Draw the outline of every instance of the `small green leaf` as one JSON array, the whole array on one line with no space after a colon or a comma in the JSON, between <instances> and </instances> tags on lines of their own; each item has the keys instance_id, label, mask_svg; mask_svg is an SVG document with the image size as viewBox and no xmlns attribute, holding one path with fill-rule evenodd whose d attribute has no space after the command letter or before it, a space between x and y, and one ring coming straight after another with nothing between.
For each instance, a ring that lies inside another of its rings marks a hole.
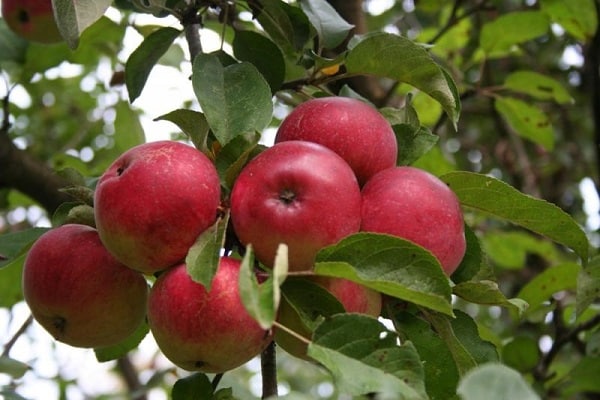
<instances>
[{"instance_id":1,"label":"small green leaf","mask_svg":"<svg viewBox=\"0 0 600 400\"><path fill-rule=\"evenodd\" d=\"M274 94L281 86L284 80L286 67L284 57L279 47L268 38L263 35L253 31L240 30L236 31L232 45L235 56L238 60L252 63L264 77L268 83Z\"/></svg>"},{"instance_id":2,"label":"small green leaf","mask_svg":"<svg viewBox=\"0 0 600 400\"><path fill-rule=\"evenodd\" d=\"M484 258L479 239L473 230L469 226L465 224L466 251L461 262L455 272L451 275L451 279L454 283L458 284L465 281L469 281L479 274L485 274L488 267L484 262Z\"/></svg>"},{"instance_id":3,"label":"small green leaf","mask_svg":"<svg viewBox=\"0 0 600 400\"><path fill-rule=\"evenodd\" d=\"M327 1L323 0L300 0L300 6L317 32L322 44L324 48L332 49L342 43L348 36L351 30L354 26L345 21Z\"/></svg>"},{"instance_id":4,"label":"small green leaf","mask_svg":"<svg viewBox=\"0 0 600 400\"><path fill-rule=\"evenodd\" d=\"M506 97L496 97L494 104L497 111L518 134L542 146L548 150L553 150L555 141L553 129L549 117L540 108L525 102L519 99Z\"/></svg>"},{"instance_id":5,"label":"small green leaf","mask_svg":"<svg viewBox=\"0 0 600 400\"><path fill-rule=\"evenodd\" d=\"M577 277L576 315L579 316L598 298L600 298L600 256L595 256L590 262L587 268L581 269Z\"/></svg>"},{"instance_id":6,"label":"small green leaf","mask_svg":"<svg viewBox=\"0 0 600 400\"><path fill-rule=\"evenodd\" d=\"M522 302L509 301L500 290L496 282L488 280L483 280L481 281L468 281L457 284L453 288L453 293L464 300L472 303L484 305L495 305L510 308L522 314L527 308L527 304Z\"/></svg>"},{"instance_id":7,"label":"small green leaf","mask_svg":"<svg viewBox=\"0 0 600 400\"><path fill-rule=\"evenodd\" d=\"M239 278L239 288L240 296L245 307L248 312L259 324L264 329L270 329L275 319L280 300L280 286L286 278L288 267L287 260L288 256L287 251L287 245L281 244L277 250L273 272L271 276L265 281L259 284L254 268L254 257L251 244L249 245L242 261Z\"/></svg>"},{"instance_id":8,"label":"small green leaf","mask_svg":"<svg viewBox=\"0 0 600 400\"><path fill-rule=\"evenodd\" d=\"M574 219L554 204L522 193L506 183L490 176L475 173L460 171L462 172L451 172L440 177L456 194L463 205L505 220L545 236L574 250L581 258L583 263L587 263L589 248L589 243L586 235Z\"/></svg>"},{"instance_id":9,"label":"small green leaf","mask_svg":"<svg viewBox=\"0 0 600 400\"><path fill-rule=\"evenodd\" d=\"M294 53L302 49L309 38L310 32L310 24L306 15L298 8L278 0L261 0L260 4L260 8L253 10L258 21L266 32L276 44L280 46L286 54Z\"/></svg>"},{"instance_id":10,"label":"small green leaf","mask_svg":"<svg viewBox=\"0 0 600 400\"><path fill-rule=\"evenodd\" d=\"M208 376L203 373L195 373L177 380L172 388L171 395L172 400L206 399L213 399L213 388Z\"/></svg>"},{"instance_id":11,"label":"small green leaf","mask_svg":"<svg viewBox=\"0 0 600 400\"><path fill-rule=\"evenodd\" d=\"M240 135L234 138L219 150L215 163L223 187L227 189L231 189L238 175L249 159L251 159L253 154L259 147L260 134Z\"/></svg>"},{"instance_id":12,"label":"small green leaf","mask_svg":"<svg viewBox=\"0 0 600 400\"><path fill-rule=\"evenodd\" d=\"M540 398L520 374L516 371L504 365L497 363L489 363L478 367L470 371L467 375L462 378L457 391L462 400L504 400L508 399L531 400L540 400Z\"/></svg>"},{"instance_id":13,"label":"small green leaf","mask_svg":"<svg viewBox=\"0 0 600 400\"><path fill-rule=\"evenodd\" d=\"M201 54L194 59L192 81L194 90L208 123L221 145L225 145L234 138L239 135L261 131L268 125L272 118L272 112L273 108L270 87L258 70L251 63L241 63L224 67L215 55Z\"/></svg>"},{"instance_id":14,"label":"small green leaf","mask_svg":"<svg viewBox=\"0 0 600 400\"><path fill-rule=\"evenodd\" d=\"M111 150L117 154L121 154L127 150L135 146L145 142L145 135L144 130L140 121L140 115L125 101L120 101L115 105L116 117L114 123L115 133L113 136L115 142L114 146Z\"/></svg>"},{"instance_id":15,"label":"small green leaf","mask_svg":"<svg viewBox=\"0 0 600 400\"><path fill-rule=\"evenodd\" d=\"M551 100L561 104L571 103L574 101L572 97L561 83L550 77L533 71L523 71L515 71L507 76L504 83L504 87L518 93L526 94L538 100Z\"/></svg>"},{"instance_id":16,"label":"small green leaf","mask_svg":"<svg viewBox=\"0 0 600 400\"><path fill-rule=\"evenodd\" d=\"M24 230L0 235L0 268L6 265L13 259L20 255L24 254L35 241L44 233L49 229L45 228L30 228Z\"/></svg>"},{"instance_id":17,"label":"small green leaf","mask_svg":"<svg viewBox=\"0 0 600 400\"><path fill-rule=\"evenodd\" d=\"M460 112L460 103L458 91L452 79L433 59L426 49L405 37L386 33L369 34L349 51L346 62L347 72L354 74L369 74L394 79L411 85L429 95L440 103L452 122L456 125Z\"/></svg>"},{"instance_id":18,"label":"small green leaf","mask_svg":"<svg viewBox=\"0 0 600 400\"><path fill-rule=\"evenodd\" d=\"M516 336L502 348L502 361L510 367L522 372L527 372L536 367L540 358L540 350L536 339L526 336Z\"/></svg>"},{"instance_id":19,"label":"small green leaf","mask_svg":"<svg viewBox=\"0 0 600 400\"><path fill-rule=\"evenodd\" d=\"M594 0L571 0L567 1L559 0L540 0L541 11L549 15L550 19L562 26L566 31L572 35L578 40L584 42L591 39L596 31L598 23L596 5Z\"/></svg>"},{"instance_id":20,"label":"small green leaf","mask_svg":"<svg viewBox=\"0 0 600 400\"><path fill-rule=\"evenodd\" d=\"M600 369L600 358L585 357L566 375L567 382L563 394L567 398L571 398L582 393L600 393L600 381L598 378L598 372Z\"/></svg>"},{"instance_id":21,"label":"small green leaf","mask_svg":"<svg viewBox=\"0 0 600 400\"><path fill-rule=\"evenodd\" d=\"M0 374L6 374L14 379L18 379L23 377L26 372L32 368L30 366L20 361L14 359L7 356L2 355L0 358Z\"/></svg>"},{"instance_id":22,"label":"small green leaf","mask_svg":"<svg viewBox=\"0 0 600 400\"><path fill-rule=\"evenodd\" d=\"M219 265L220 251L224 244L229 216L229 212L225 212L223 216L216 221L212 226L201 234L189 250L185 260L187 271L193 281L200 283L209 291Z\"/></svg>"},{"instance_id":23,"label":"small green leaf","mask_svg":"<svg viewBox=\"0 0 600 400\"><path fill-rule=\"evenodd\" d=\"M535 254L551 262L558 260L557 250L554 244L546 239L537 237L526 231L508 231L504 232L488 232L482 239L484 249L486 254L495 264L502 268L509 269L518 269L527 268L526 259L529 254Z\"/></svg>"},{"instance_id":24,"label":"small green leaf","mask_svg":"<svg viewBox=\"0 0 600 400\"><path fill-rule=\"evenodd\" d=\"M150 74L154 66L170 47L175 39L180 35L181 31L170 27L163 27L155 31L145 38L141 44L132 52L127 61L125 67L125 79L130 103L133 103L141 93Z\"/></svg>"},{"instance_id":25,"label":"small green leaf","mask_svg":"<svg viewBox=\"0 0 600 400\"><path fill-rule=\"evenodd\" d=\"M15 34L13 31L8 28L4 19L0 19L0 62L9 61L17 63L23 63L26 59L26 53L29 42Z\"/></svg>"},{"instance_id":26,"label":"small green leaf","mask_svg":"<svg viewBox=\"0 0 600 400\"><path fill-rule=\"evenodd\" d=\"M480 37L480 46L488 57L495 57L504 56L510 53L514 46L539 37L547 33L550 26L550 22L546 14L539 11L516 11L503 14L493 21L487 23L483 26Z\"/></svg>"},{"instance_id":27,"label":"small green leaf","mask_svg":"<svg viewBox=\"0 0 600 400\"><path fill-rule=\"evenodd\" d=\"M196 148L203 152L205 154L209 154L210 152L208 148L207 141L210 129L204 115L199 112L187 109L178 109L156 118L155 121L164 120L172 122L180 128L184 134L188 136Z\"/></svg>"},{"instance_id":28,"label":"small green leaf","mask_svg":"<svg viewBox=\"0 0 600 400\"><path fill-rule=\"evenodd\" d=\"M314 332L313 341L308 347L308 355L323 364L333 375L340 390L351 395L361 395L369 393L379 393L396 398L421 400L427 398L425 391L423 366L413 345L409 342L397 346L397 336L392 332L387 330L377 319L359 314L338 314L320 323Z\"/></svg>"},{"instance_id":29,"label":"small green leaf","mask_svg":"<svg viewBox=\"0 0 600 400\"><path fill-rule=\"evenodd\" d=\"M411 242L388 235L369 233L359 233L346 237L337 244L324 248L318 253L315 268L315 272L320 275L335 276L351 280L391 296L421 305L428 308L452 315L452 307L450 303L451 288L448 280L437 260L430 252Z\"/></svg>"},{"instance_id":30,"label":"small green leaf","mask_svg":"<svg viewBox=\"0 0 600 400\"><path fill-rule=\"evenodd\" d=\"M566 263L550 267L538 274L525 285L520 291L517 297L527 302L530 306L526 313L531 313L537 309L544 302L549 300L553 294L563 290L575 289L577 285L577 277L581 268L578 264L572 263Z\"/></svg>"},{"instance_id":31,"label":"small green leaf","mask_svg":"<svg viewBox=\"0 0 600 400\"><path fill-rule=\"evenodd\" d=\"M74 49L78 46L79 38L84 30L102 17L113 1L109 0L83 1L70 0L52 0L55 18L59 30L61 34L66 41L70 48Z\"/></svg>"},{"instance_id":32,"label":"small green leaf","mask_svg":"<svg viewBox=\"0 0 600 400\"><path fill-rule=\"evenodd\" d=\"M137 328L135 332L118 344L112 346L94 349L95 355L98 362L104 362L114 360L123 357L130 351L136 348L144 338L145 338L149 331L148 325L144 322Z\"/></svg>"},{"instance_id":33,"label":"small green leaf","mask_svg":"<svg viewBox=\"0 0 600 400\"><path fill-rule=\"evenodd\" d=\"M433 134L427 127L421 126L415 129L412 125L405 124L394 125L393 128L398 144L398 150L397 165L410 165L433 147L439 141L439 136Z\"/></svg>"}]
</instances>

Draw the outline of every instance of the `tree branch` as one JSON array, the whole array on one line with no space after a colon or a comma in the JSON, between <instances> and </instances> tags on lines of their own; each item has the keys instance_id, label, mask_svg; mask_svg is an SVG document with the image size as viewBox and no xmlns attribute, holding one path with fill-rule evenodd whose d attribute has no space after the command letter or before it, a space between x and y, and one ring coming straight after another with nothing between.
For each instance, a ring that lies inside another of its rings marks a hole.
<instances>
[{"instance_id":1,"label":"tree branch","mask_svg":"<svg viewBox=\"0 0 600 400\"><path fill-rule=\"evenodd\" d=\"M146 400L147 397L144 391L144 387L139 380L137 371L135 367L127 355L117 360L117 367L127 386L131 395L133 400Z\"/></svg>"},{"instance_id":2,"label":"tree branch","mask_svg":"<svg viewBox=\"0 0 600 400\"><path fill-rule=\"evenodd\" d=\"M262 389L262 400L270 397L276 397L278 394L276 358L276 350L275 343L273 340L261 354Z\"/></svg>"}]
</instances>

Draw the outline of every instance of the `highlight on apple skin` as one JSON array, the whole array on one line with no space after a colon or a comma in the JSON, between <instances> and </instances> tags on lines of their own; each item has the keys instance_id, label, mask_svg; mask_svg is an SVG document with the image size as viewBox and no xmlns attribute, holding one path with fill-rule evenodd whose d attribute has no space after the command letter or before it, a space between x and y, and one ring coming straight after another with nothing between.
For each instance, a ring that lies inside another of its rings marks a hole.
<instances>
[{"instance_id":1,"label":"highlight on apple skin","mask_svg":"<svg viewBox=\"0 0 600 400\"><path fill-rule=\"evenodd\" d=\"M24 298L36 321L58 341L75 347L96 348L114 345L125 339L137 329L145 319L148 286L143 275L132 270L121 264L104 248L95 229L86 225L74 224L66 224L45 232L32 246L24 262L22 283Z\"/></svg>"}]
</instances>

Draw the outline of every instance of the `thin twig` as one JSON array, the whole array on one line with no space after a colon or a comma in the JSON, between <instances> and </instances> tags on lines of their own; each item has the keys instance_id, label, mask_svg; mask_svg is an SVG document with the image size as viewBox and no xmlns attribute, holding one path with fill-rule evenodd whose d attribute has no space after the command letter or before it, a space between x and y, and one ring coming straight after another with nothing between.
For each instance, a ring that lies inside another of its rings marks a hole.
<instances>
[{"instance_id":1,"label":"thin twig","mask_svg":"<svg viewBox=\"0 0 600 400\"><path fill-rule=\"evenodd\" d=\"M26 330L33 321L33 316L30 314L29 316L15 333L4 346L4 349L2 353L2 357L8 357L9 354L12 348L21 335L23 335Z\"/></svg>"}]
</instances>

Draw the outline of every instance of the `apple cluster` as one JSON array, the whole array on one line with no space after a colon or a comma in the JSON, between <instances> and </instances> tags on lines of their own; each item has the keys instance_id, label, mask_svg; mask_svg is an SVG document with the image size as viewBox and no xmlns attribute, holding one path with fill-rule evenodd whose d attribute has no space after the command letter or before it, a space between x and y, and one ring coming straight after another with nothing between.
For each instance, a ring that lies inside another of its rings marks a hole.
<instances>
[{"instance_id":1,"label":"apple cluster","mask_svg":"<svg viewBox=\"0 0 600 400\"><path fill-rule=\"evenodd\" d=\"M431 251L448 276L457 268L465 252L463 217L457 197L440 179L418 168L396 165L398 150L395 134L389 123L376 109L359 100L337 97L312 99L296 107L280 125L274 144L249 161L238 175L228 196L223 193L215 163L194 147L174 141L161 141L143 144L126 151L111 164L98 180L94 195L95 228L71 223L49 230L36 241L24 261L23 294L36 320L58 340L78 347L103 347L117 344L133 333L145 319L160 349L176 365L184 369L215 373L233 369L261 353L272 340L291 354L306 359L306 344L283 330L264 330L247 312L239 295L238 280L241 263L235 253L222 255L210 289L190 279L184 259L199 236L214 225L226 204L229 208L232 232L242 247L252 245L257 260L266 268L272 268L279 243L287 244L290 280L313 269L317 251L359 231L383 233L405 238ZM382 294L351 281L312 275L304 279L337 299L346 311L380 316ZM277 322L308 338L311 333L293 306L284 297L278 311Z\"/></svg>"}]
</instances>

